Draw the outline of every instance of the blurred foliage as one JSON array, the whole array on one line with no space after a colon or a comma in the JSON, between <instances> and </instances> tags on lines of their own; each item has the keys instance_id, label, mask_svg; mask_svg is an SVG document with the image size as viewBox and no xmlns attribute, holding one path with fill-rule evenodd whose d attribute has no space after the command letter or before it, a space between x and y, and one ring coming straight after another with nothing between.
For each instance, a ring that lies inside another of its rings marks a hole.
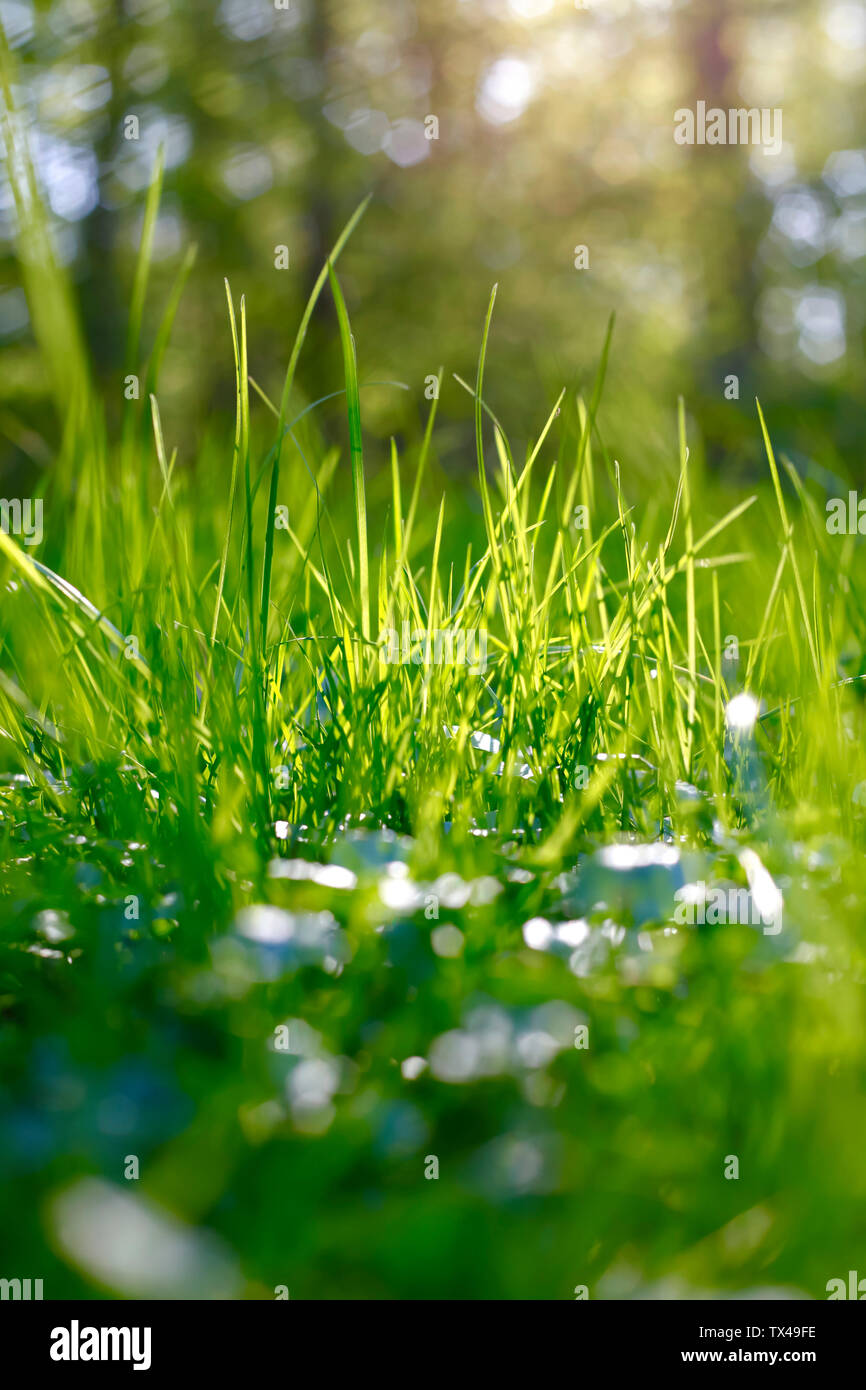
<instances>
[{"instance_id":1,"label":"blurred foliage","mask_svg":"<svg viewBox=\"0 0 866 1390\"><path fill-rule=\"evenodd\" d=\"M375 200L344 271L364 381L404 381L409 393L383 388L367 392L366 429L371 436L418 431L426 377L444 367L441 455L452 474L467 466L470 404L450 377L471 371L479 319L492 280L501 282L494 407L520 440L538 431L537 390L586 385L612 309L619 317L604 417L611 444L643 478L676 468L666 441L674 397L684 395L713 464L734 480L757 466L752 400L784 407L778 444L818 480L855 469L864 378L863 295L866 236L866 114L857 98L866 72L866 8L853 0L586 0L453 0L441 7L401 0L287 0L173 0L3 0L0 11L17 68L16 95L30 117L39 174L58 222L62 255L73 269L96 367L120 413L125 321L146 187L160 142L167 152L166 193L154 241L156 307L164 301L187 246L199 247L161 385L162 410L188 464L214 412L233 406L222 277L246 298L256 353L250 369L274 395L301 307L337 230L367 191ZM44 417L45 388L11 254L14 221L8 189L0 197L3 471L28 470L51 459L55 433ZM673 140L674 111L702 99L709 105L782 108L784 147L775 157L756 147L682 147ZM339 381L331 313L320 311L300 374L311 400ZM740 402L723 397L729 372L740 376ZM573 269L576 245L589 247L589 270ZM129 115L139 118L140 139L123 139ZM288 247L289 269L274 269L276 246Z\"/></svg>"}]
</instances>

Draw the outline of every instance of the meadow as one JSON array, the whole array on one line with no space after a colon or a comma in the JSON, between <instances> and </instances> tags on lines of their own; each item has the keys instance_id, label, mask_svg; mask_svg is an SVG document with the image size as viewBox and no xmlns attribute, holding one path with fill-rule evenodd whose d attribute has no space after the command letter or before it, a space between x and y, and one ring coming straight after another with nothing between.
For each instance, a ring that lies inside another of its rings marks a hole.
<instances>
[{"instance_id":1,"label":"meadow","mask_svg":"<svg viewBox=\"0 0 866 1390\"><path fill-rule=\"evenodd\" d=\"M486 394L496 371L496 289L477 285L478 365L472 381L438 378L421 431L365 458L363 341L355 341L340 276L366 232L362 203L322 264L274 396L259 383L244 297L225 284L225 351L235 366L235 430L182 459L161 425L161 371L191 258L154 321L148 277L163 176L158 166L148 193L128 325L123 391L106 400L93 376L68 275L57 260L33 181L18 183L21 271L63 438L44 490L43 545L0 530L3 596L0 638L0 1211L4 1275L43 1278L46 1297L405 1298L825 1297L827 1284L861 1262L866 1221L862 895L864 801L862 553L854 536L829 533L822 501L773 445L774 420L754 409L762 474L736 499L707 465L685 401L670 403L669 478L630 497L631 462L608 451L604 384L617 333L611 322L590 383L539 387L535 436L514 446ZM475 454L466 486L450 487L436 459L438 393L450 389L471 399ZM308 327L327 303L344 370L310 401L295 386ZM674 915L693 884L757 904L741 921ZM434 660L433 633L485 633L485 662ZM404 661L381 638L407 629L432 639ZM766 904L783 910L781 931L762 929Z\"/></svg>"}]
</instances>

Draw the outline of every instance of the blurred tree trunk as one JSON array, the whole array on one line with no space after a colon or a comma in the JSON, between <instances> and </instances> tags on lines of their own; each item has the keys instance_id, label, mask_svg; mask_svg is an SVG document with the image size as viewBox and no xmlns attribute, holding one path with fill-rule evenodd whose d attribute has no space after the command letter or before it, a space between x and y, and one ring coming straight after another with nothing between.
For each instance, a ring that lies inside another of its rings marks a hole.
<instances>
[{"instance_id":1,"label":"blurred tree trunk","mask_svg":"<svg viewBox=\"0 0 866 1390\"><path fill-rule=\"evenodd\" d=\"M83 223L83 271L79 291L85 329L97 377L102 380L123 375L127 307L121 302L115 255L116 213L105 206L102 195L106 175L110 172L122 132L123 117L127 112L128 97L125 92L122 70L126 49L124 27L128 22L124 12L123 0L114 0L106 11L98 45L101 65L107 69L111 84L111 96L105 111L105 121L93 146L98 165L100 201Z\"/></svg>"},{"instance_id":2,"label":"blurred tree trunk","mask_svg":"<svg viewBox=\"0 0 866 1390\"><path fill-rule=\"evenodd\" d=\"M329 171L329 148L335 140L334 131L323 115L323 102L326 98L328 79L328 56L331 44L331 34L327 4L319 3L313 6L311 22L308 27L310 56L322 76L321 92L311 100L305 114L314 138L317 156L310 164L311 178L306 197L310 255L306 269L303 299L305 304L336 237L334 206L332 196L333 181ZM320 297L316 312L321 317L324 301Z\"/></svg>"},{"instance_id":3,"label":"blurred tree trunk","mask_svg":"<svg viewBox=\"0 0 866 1390\"><path fill-rule=\"evenodd\" d=\"M730 372L751 371L757 351L755 307L758 287L754 269L764 220L763 197L755 188L748 166L750 148L726 145L691 148L691 159L702 162L701 196L692 207L693 246L706 267L703 275L709 348L713 358L713 380L707 382L708 390L722 394L723 368ZM694 104L699 100L726 111L744 105L737 86L736 56L731 51L730 0L702 0L696 7L682 13L682 51L694 55Z\"/></svg>"}]
</instances>

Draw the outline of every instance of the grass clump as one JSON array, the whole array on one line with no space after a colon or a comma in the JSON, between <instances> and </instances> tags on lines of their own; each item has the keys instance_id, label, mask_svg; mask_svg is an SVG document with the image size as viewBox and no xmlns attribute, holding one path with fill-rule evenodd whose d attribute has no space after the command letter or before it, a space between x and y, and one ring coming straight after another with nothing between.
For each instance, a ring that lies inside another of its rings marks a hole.
<instances>
[{"instance_id":1,"label":"grass clump","mask_svg":"<svg viewBox=\"0 0 866 1390\"><path fill-rule=\"evenodd\" d=\"M793 468L777 461L760 411L767 470L750 495L733 499L690 450L684 404L658 496L629 499L628 470L606 449L602 402L610 333L590 390L564 389L539 410L538 436L517 451L488 402L494 295L484 321L473 397L477 475L474 511L438 491L435 399L420 433L373 470L363 458L360 372L338 265L364 206L351 218L312 290L277 401L252 373L246 304L226 287L236 402L234 437L181 460L166 436L159 406L161 365L191 257L147 346L148 258L162 181L158 169L146 207L124 374L140 384L116 432L92 385L69 285L53 257L34 188L18 186L22 240L44 248L22 266L63 429L44 492L45 540L38 554L0 531L4 612L0 637L0 1049L7 1134L0 1212L12 1264L46 1269L46 1296L135 1296L147 1272L111 1260L112 1240L148 1220L159 1242L178 1221L200 1283L163 1295L363 1297L570 1297L582 1285L594 1296L794 1288L814 1297L855 1262L864 1235L862 986L863 716L858 681L864 632L855 540L837 541ZM696 880L757 889L756 864L785 900L779 934L738 922L673 929L677 890ZM306 330L326 289L335 307L345 381L310 403L296 381ZM81 1244L71 1215L109 1221L103 1259ZM349 451L327 438L336 400L346 409Z\"/></svg>"}]
</instances>

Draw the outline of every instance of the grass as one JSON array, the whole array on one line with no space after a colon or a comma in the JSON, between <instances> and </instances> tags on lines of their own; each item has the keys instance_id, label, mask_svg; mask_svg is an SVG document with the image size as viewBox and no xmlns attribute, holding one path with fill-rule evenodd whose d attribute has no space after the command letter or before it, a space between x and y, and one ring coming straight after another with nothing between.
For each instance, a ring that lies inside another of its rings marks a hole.
<instances>
[{"instance_id":1,"label":"grass","mask_svg":"<svg viewBox=\"0 0 866 1390\"><path fill-rule=\"evenodd\" d=\"M279 402L252 378L245 303L226 287L237 422L223 449L179 459L160 422L160 369L192 255L146 348L148 258L162 180L158 168L147 204L125 367L144 387L113 430L114 406L95 391L67 277L56 262L33 183L18 187L24 275L54 394L59 444L44 485L45 543L37 554L0 531L0 1020L4 1273L45 1277L47 1296L173 1296L412 1297L590 1297L797 1289L813 1297L865 1256L862 858L864 854L861 554L855 539L828 536L820 505L775 451L759 410L767 470L749 497L734 497L704 467L681 401L669 473L653 497L629 498L628 471L606 448L602 392L612 333L588 390L567 384L539 407L538 437L516 449L484 394L495 369L494 290L483 324L476 382L441 385L473 396L478 497L447 489L435 455L437 400L417 438L371 468L362 453L362 387L338 262L365 209L352 216L318 279L292 348ZM785 927L779 938L739 925L669 932L676 885L694 877L745 885L750 849L784 891ZM326 287L337 314L344 387L306 402L296 384L307 327ZM485 631L487 667L384 661L379 634ZM185 1285L116 1251L146 1230L167 1248L174 1219L193 1272ZM672 857L611 867L605 845L672 846ZM737 734L725 718L733 696L746 690L762 703L755 726ZM327 442L336 396L345 409L349 448ZM521 929L541 917L552 929L533 950ZM430 1063L414 1080L398 1064L414 1056Z\"/></svg>"}]
</instances>

